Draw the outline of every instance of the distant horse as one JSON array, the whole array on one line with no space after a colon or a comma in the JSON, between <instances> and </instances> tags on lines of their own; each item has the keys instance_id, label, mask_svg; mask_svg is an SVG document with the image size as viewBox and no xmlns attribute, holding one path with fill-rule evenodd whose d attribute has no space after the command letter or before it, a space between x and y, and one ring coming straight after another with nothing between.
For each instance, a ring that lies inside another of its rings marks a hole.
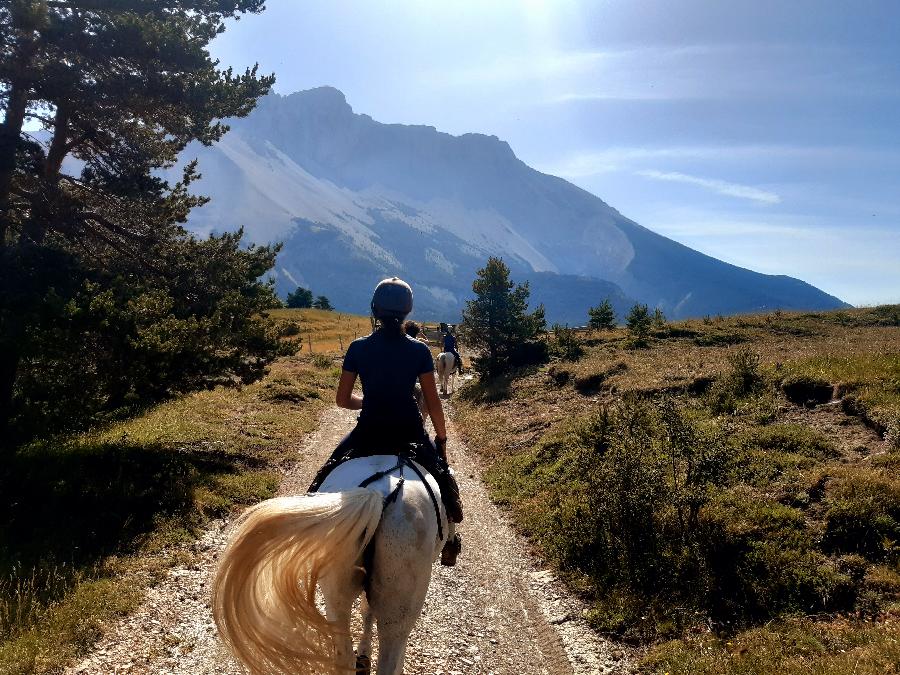
<instances>
[{"instance_id":1,"label":"distant horse","mask_svg":"<svg viewBox=\"0 0 900 675\"><path fill-rule=\"evenodd\" d=\"M448 382L449 380L450 389L455 391L455 376L458 369L458 364L453 353L449 352L441 352L438 357L437 362L437 369L440 385L440 392L443 394L453 393L448 391Z\"/></svg>"},{"instance_id":2,"label":"distant horse","mask_svg":"<svg viewBox=\"0 0 900 675\"><path fill-rule=\"evenodd\" d=\"M223 641L251 673L293 673L298 674L370 672L373 619L377 622L379 653L376 675L401 675L408 638L424 604L434 561L455 527L447 521L437 482L419 464L396 455L380 455L347 461L333 469L318 493L267 500L246 511L222 556L213 586L213 614ZM350 626L351 604L366 590L362 600L363 630L355 658ZM324 616L316 604L317 586L324 601Z\"/></svg>"}]
</instances>

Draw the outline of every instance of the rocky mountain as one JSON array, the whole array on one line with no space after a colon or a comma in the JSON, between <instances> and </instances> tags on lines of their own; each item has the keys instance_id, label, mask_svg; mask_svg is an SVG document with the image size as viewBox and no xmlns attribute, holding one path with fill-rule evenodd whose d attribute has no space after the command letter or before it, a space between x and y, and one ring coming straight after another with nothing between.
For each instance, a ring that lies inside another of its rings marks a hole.
<instances>
[{"instance_id":1,"label":"rocky mountain","mask_svg":"<svg viewBox=\"0 0 900 675\"><path fill-rule=\"evenodd\" d=\"M245 227L248 241L285 243L277 267L277 285L283 294L301 284L328 296L341 310L366 311L371 289L381 277L397 274L410 281L417 292L417 318L454 320L470 293L474 273L490 255L500 255L512 267L514 280L531 282L533 302L544 302L550 320L576 324L585 322L587 308L610 296L620 315L634 299L662 308L670 318L784 309L820 309L844 306L840 300L791 277L763 275L716 260L659 235L626 218L597 197L561 179L538 172L517 159L508 144L492 136L476 134L453 136L430 127L380 123L353 111L339 90L323 87L286 96L268 95L248 118L233 122L231 131L213 148L190 148L187 156L199 155L202 178L197 189L214 200L192 214L189 226L200 233Z\"/></svg>"}]
</instances>

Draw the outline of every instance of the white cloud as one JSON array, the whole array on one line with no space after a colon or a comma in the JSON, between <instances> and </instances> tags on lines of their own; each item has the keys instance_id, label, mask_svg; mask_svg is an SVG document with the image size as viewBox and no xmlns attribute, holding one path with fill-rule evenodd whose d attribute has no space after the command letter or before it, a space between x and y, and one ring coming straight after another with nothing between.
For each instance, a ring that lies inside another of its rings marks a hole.
<instances>
[{"instance_id":1,"label":"white cloud","mask_svg":"<svg viewBox=\"0 0 900 675\"><path fill-rule=\"evenodd\" d=\"M887 162L893 164L900 162L900 153L882 148L864 148L845 146L807 146L783 144L728 144L722 145L623 146L609 147L587 152L578 152L539 166L541 171L573 180L611 171L631 167L635 164L647 160L662 161L677 160L723 162L767 162L772 160L798 162L834 162L871 167L873 163Z\"/></svg>"},{"instance_id":2,"label":"white cloud","mask_svg":"<svg viewBox=\"0 0 900 675\"><path fill-rule=\"evenodd\" d=\"M678 172L665 172L654 170L642 170L634 173L640 176L658 180L684 183L701 187L723 195L750 200L765 204L777 204L782 201L780 195L750 186L714 179L704 178Z\"/></svg>"}]
</instances>

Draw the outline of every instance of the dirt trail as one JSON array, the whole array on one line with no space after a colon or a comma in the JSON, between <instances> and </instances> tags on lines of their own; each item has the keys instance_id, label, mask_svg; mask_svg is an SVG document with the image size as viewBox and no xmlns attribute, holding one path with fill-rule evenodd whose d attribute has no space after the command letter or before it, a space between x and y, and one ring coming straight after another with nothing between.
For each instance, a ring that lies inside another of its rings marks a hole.
<instances>
[{"instance_id":1,"label":"dirt trail","mask_svg":"<svg viewBox=\"0 0 900 675\"><path fill-rule=\"evenodd\" d=\"M451 426L449 452L459 478L466 510L466 521L460 526L465 548L456 568L444 568L436 563L424 611L410 639L405 672L409 674L565 674L580 675L630 672L624 649L595 635L582 620L583 607L548 570L542 569L487 496L480 479L476 462L455 438ZM93 652L66 673L172 673L176 674L243 673L219 644L208 606L209 579L228 535L228 523L217 521L193 547L192 563L172 570L165 582L150 590L142 608L115 626L111 626ZM283 479L281 494L303 493L316 469L353 424L353 414L333 408L324 414L318 428L298 445L299 461Z\"/></svg>"}]
</instances>

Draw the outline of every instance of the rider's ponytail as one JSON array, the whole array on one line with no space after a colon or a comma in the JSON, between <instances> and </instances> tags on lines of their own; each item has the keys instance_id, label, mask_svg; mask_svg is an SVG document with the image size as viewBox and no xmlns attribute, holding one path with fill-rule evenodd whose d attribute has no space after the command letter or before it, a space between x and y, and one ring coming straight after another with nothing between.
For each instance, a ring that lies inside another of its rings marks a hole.
<instances>
[{"instance_id":1,"label":"rider's ponytail","mask_svg":"<svg viewBox=\"0 0 900 675\"><path fill-rule=\"evenodd\" d=\"M378 317L377 322L383 331L392 335L403 335L403 329L404 319L396 317Z\"/></svg>"}]
</instances>

